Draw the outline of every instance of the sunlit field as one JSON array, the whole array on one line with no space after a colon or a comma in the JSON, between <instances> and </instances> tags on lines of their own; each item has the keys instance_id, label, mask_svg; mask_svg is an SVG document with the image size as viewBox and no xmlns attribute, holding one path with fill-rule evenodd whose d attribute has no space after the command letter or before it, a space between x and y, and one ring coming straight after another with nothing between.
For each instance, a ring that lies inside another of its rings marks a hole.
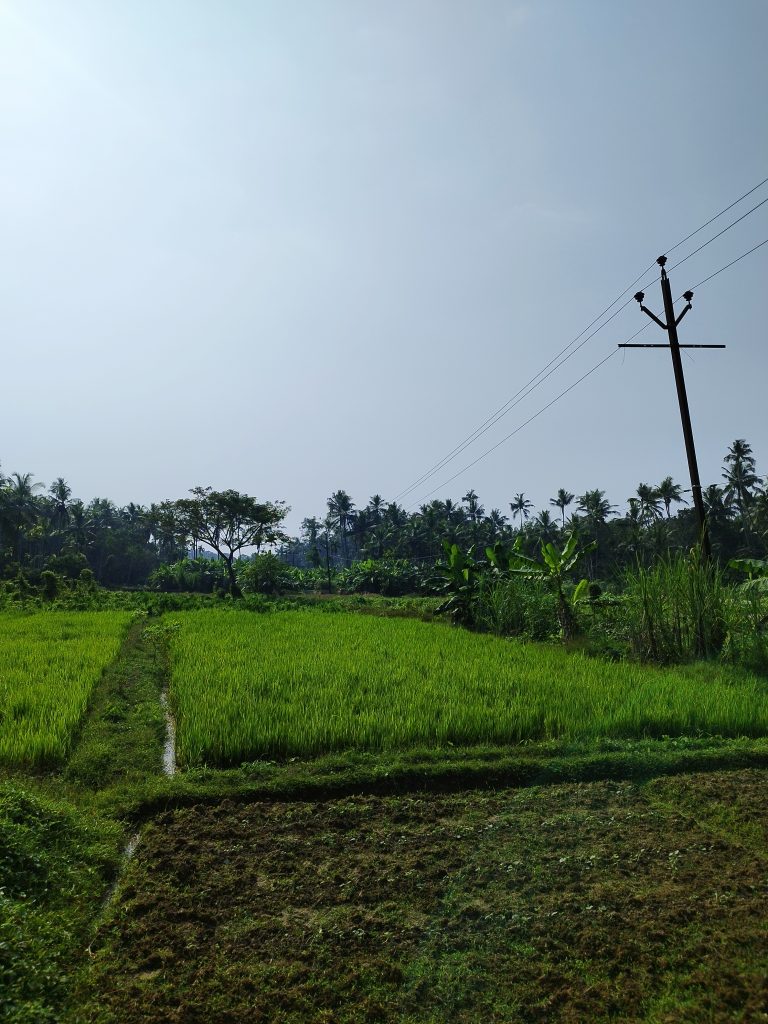
<instances>
[{"instance_id":1,"label":"sunlit field","mask_svg":"<svg viewBox=\"0 0 768 1024\"><path fill-rule=\"evenodd\" d=\"M74 732L84 716L91 693L103 670L116 656L131 615L123 612L87 612L71 613L51 612L32 615L4 614L0 616L0 762L9 765L33 765L60 762L68 755Z\"/></svg>"},{"instance_id":2,"label":"sunlit field","mask_svg":"<svg viewBox=\"0 0 768 1024\"><path fill-rule=\"evenodd\" d=\"M754 736L768 733L767 683L749 674L712 663L668 670L607 663L556 648L515 643L430 623L308 611L261 614L204 611L179 614L172 642L172 703L178 719L177 754L181 765L238 763L249 759L306 756L344 749L381 750L428 745L506 743L557 738L628 737L690 735Z\"/></svg>"}]
</instances>

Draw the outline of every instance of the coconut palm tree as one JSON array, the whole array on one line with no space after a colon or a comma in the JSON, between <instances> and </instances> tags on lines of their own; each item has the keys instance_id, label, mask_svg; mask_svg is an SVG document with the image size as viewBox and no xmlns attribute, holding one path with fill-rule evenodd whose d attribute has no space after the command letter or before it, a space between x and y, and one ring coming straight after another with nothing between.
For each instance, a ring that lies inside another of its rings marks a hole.
<instances>
[{"instance_id":1,"label":"coconut palm tree","mask_svg":"<svg viewBox=\"0 0 768 1024\"><path fill-rule=\"evenodd\" d=\"M462 501L466 506L466 514L470 524L470 530L472 538L472 543L477 547L478 537L478 529L480 521L485 513L485 509L479 502L478 496L472 488L468 493L462 497Z\"/></svg>"},{"instance_id":2,"label":"coconut palm tree","mask_svg":"<svg viewBox=\"0 0 768 1024\"><path fill-rule=\"evenodd\" d=\"M328 516L339 536L344 564L349 566L348 541L349 530L354 514L354 503L345 490L338 490L327 500Z\"/></svg>"},{"instance_id":3,"label":"coconut palm tree","mask_svg":"<svg viewBox=\"0 0 768 1024\"><path fill-rule=\"evenodd\" d=\"M593 540L598 544L602 542L602 535L605 531L608 518L615 513L615 507L610 504L606 498L604 490L595 489L587 491L577 498L579 511L583 514L584 520ZM589 564L590 576L597 575L600 549L590 555Z\"/></svg>"},{"instance_id":4,"label":"coconut palm tree","mask_svg":"<svg viewBox=\"0 0 768 1024\"><path fill-rule=\"evenodd\" d=\"M365 548L369 532L372 526L367 508L364 508L357 511L353 516L351 522L350 531L355 543L358 559Z\"/></svg>"},{"instance_id":5,"label":"coconut palm tree","mask_svg":"<svg viewBox=\"0 0 768 1024\"><path fill-rule=\"evenodd\" d=\"M648 525L652 522L661 517L661 498L656 489L651 485L642 483L637 486L636 494L639 504L640 518L644 525Z\"/></svg>"},{"instance_id":6,"label":"coconut palm tree","mask_svg":"<svg viewBox=\"0 0 768 1024\"><path fill-rule=\"evenodd\" d=\"M667 519L671 518L671 505L673 502L687 504L687 500L682 497L683 489L681 485L674 483L673 478L667 475L655 489L657 496L663 501L666 512Z\"/></svg>"},{"instance_id":7,"label":"coconut palm tree","mask_svg":"<svg viewBox=\"0 0 768 1024\"><path fill-rule=\"evenodd\" d=\"M605 497L605 491L596 489L587 491L583 495L578 497L578 510L582 512L589 525L594 528L605 525L609 516L614 515L615 507L610 504Z\"/></svg>"},{"instance_id":8,"label":"coconut palm tree","mask_svg":"<svg viewBox=\"0 0 768 1024\"><path fill-rule=\"evenodd\" d=\"M532 529L538 540L543 543L549 543L555 540L558 534L558 528L551 514L548 510L543 510L532 520Z\"/></svg>"},{"instance_id":9,"label":"coconut palm tree","mask_svg":"<svg viewBox=\"0 0 768 1024\"><path fill-rule=\"evenodd\" d=\"M381 495L375 494L370 498L365 510L368 513L369 521L374 526L380 524L385 508L385 502Z\"/></svg>"},{"instance_id":10,"label":"coconut palm tree","mask_svg":"<svg viewBox=\"0 0 768 1024\"><path fill-rule=\"evenodd\" d=\"M526 499L523 492L521 492L514 496L513 500L510 504L510 508L512 512L513 520L516 515L520 519L519 529L522 529L523 522L528 520L530 514L530 510L534 507L532 502Z\"/></svg>"},{"instance_id":11,"label":"coconut palm tree","mask_svg":"<svg viewBox=\"0 0 768 1024\"><path fill-rule=\"evenodd\" d=\"M303 533L303 538L308 550L308 559L312 567L317 568L321 565L321 559L318 544L318 537L322 529L322 525L318 519L314 517L304 518L301 525Z\"/></svg>"},{"instance_id":12,"label":"coconut palm tree","mask_svg":"<svg viewBox=\"0 0 768 1024\"><path fill-rule=\"evenodd\" d=\"M575 495L563 488L559 488L555 498L550 499L549 503L554 507L560 509L563 530L565 527L565 509L571 504L574 499Z\"/></svg>"},{"instance_id":13,"label":"coconut palm tree","mask_svg":"<svg viewBox=\"0 0 768 1024\"><path fill-rule=\"evenodd\" d=\"M428 557L434 558L437 550L436 540L441 521L442 505L438 500L421 506L418 513L420 531L426 545Z\"/></svg>"},{"instance_id":14,"label":"coconut palm tree","mask_svg":"<svg viewBox=\"0 0 768 1024\"><path fill-rule=\"evenodd\" d=\"M488 531L489 539L492 545L496 541L502 539L507 528L507 519L499 509L493 508L485 520Z\"/></svg>"},{"instance_id":15,"label":"coconut palm tree","mask_svg":"<svg viewBox=\"0 0 768 1024\"><path fill-rule=\"evenodd\" d=\"M59 477L49 487L48 492L53 500L52 506L52 523L55 529L60 532L66 528L69 522L69 512L68 503L72 493L71 488L63 478Z\"/></svg>"},{"instance_id":16,"label":"coconut palm tree","mask_svg":"<svg viewBox=\"0 0 768 1024\"><path fill-rule=\"evenodd\" d=\"M702 494L703 503L709 520L711 524L723 524L733 519L735 512L733 507L726 499L724 489L715 484L712 484L703 489Z\"/></svg>"},{"instance_id":17,"label":"coconut palm tree","mask_svg":"<svg viewBox=\"0 0 768 1024\"><path fill-rule=\"evenodd\" d=\"M39 514L39 509L36 494L44 485L32 482L33 474L29 473L21 474L14 472L6 483L4 498L4 518L10 526L14 536L14 545L17 562L21 557L21 547L24 530L33 525Z\"/></svg>"},{"instance_id":18,"label":"coconut palm tree","mask_svg":"<svg viewBox=\"0 0 768 1024\"><path fill-rule=\"evenodd\" d=\"M756 464L751 447L745 439L737 439L731 445L725 458L723 477L726 481L725 492L726 501L735 504L741 516L745 533L749 536L751 532L751 523L749 513L749 507L755 496L755 491L761 481L755 472Z\"/></svg>"}]
</instances>

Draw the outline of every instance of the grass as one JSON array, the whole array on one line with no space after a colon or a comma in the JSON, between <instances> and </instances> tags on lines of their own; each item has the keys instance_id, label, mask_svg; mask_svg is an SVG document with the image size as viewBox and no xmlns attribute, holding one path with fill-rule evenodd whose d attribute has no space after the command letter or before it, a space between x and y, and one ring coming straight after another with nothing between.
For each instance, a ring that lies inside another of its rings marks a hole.
<instances>
[{"instance_id":1,"label":"grass","mask_svg":"<svg viewBox=\"0 0 768 1024\"><path fill-rule=\"evenodd\" d=\"M0 782L0 1019L8 1024L53 1024L60 1020L60 1007L70 989L71 981L90 939L94 918L120 863L121 829L110 819L15 781Z\"/></svg>"},{"instance_id":2,"label":"grass","mask_svg":"<svg viewBox=\"0 0 768 1024\"><path fill-rule=\"evenodd\" d=\"M71 613L52 612L32 615L6 613L0 616L0 764L37 766L62 763L69 752L76 731L84 716L93 690L106 666L116 657L131 615L119 612L97 612Z\"/></svg>"},{"instance_id":3,"label":"grass","mask_svg":"<svg viewBox=\"0 0 768 1024\"><path fill-rule=\"evenodd\" d=\"M558 648L520 644L412 620L299 611L262 616L239 613L194 612L178 616L171 644L171 697L178 721L178 758L183 765L227 765L257 758L307 757L340 750L393 750L425 745L434 746L517 743L533 740L681 736L685 735L760 736L768 734L768 682L746 672L712 663L661 669L628 664L609 664Z\"/></svg>"},{"instance_id":4,"label":"grass","mask_svg":"<svg viewBox=\"0 0 768 1024\"><path fill-rule=\"evenodd\" d=\"M511 747L488 746L414 749L384 753L346 751L309 759L293 758L286 762L256 761L228 769L196 768L168 777L119 783L99 793L93 806L126 822L138 825L167 810L221 803L228 800L244 803L256 801L287 802L336 799L355 794L399 795L421 793L453 793L468 789L523 788L602 780L626 780L639 781L694 772L704 773L751 768L768 768L768 739L721 739L704 737L654 740L588 740L580 742L555 741Z\"/></svg>"},{"instance_id":5,"label":"grass","mask_svg":"<svg viewBox=\"0 0 768 1024\"><path fill-rule=\"evenodd\" d=\"M134 782L160 774L165 728L165 718L159 702L167 671L167 657L163 644L147 636L146 620L140 619L132 624L125 638L118 658L108 666L94 692L86 721L67 763L64 773L66 779L92 789L103 789L117 783Z\"/></svg>"}]
</instances>

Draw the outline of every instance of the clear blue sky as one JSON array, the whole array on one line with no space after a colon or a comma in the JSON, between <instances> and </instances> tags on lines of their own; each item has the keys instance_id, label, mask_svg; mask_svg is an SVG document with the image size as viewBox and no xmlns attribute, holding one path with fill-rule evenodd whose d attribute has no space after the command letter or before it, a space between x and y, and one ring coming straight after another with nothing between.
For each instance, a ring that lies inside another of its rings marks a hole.
<instances>
[{"instance_id":1,"label":"clear blue sky","mask_svg":"<svg viewBox=\"0 0 768 1024\"><path fill-rule=\"evenodd\" d=\"M433 465L533 376L663 251L768 174L768 5L762 0L623 3L418 0L268 2L176 0L0 0L0 325L3 389L0 411L0 460L3 471L30 471L46 483L63 474L78 495L144 503L181 496L196 483L235 488L292 504L291 529L306 515L322 514L330 491L344 487L360 506L376 491L390 499ZM600 486L620 505L641 481L655 483L668 474L688 483L669 355L651 350L620 354L481 463L444 488L439 484L562 391L645 322L634 303L459 459L407 498L460 496L473 486L487 507L507 508L518 490L542 507L561 485L577 493ZM727 351L694 353L684 361L704 484L719 480L723 453L735 437L747 437L767 474L766 246L698 291L680 340L728 343ZM676 295L768 236L768 203L671 275ZM768 194L768 186L672 255L670 264ZM662 311L656 283L646 301ZM665 340L655 327L642 340Z\"/></svg>"}]
</instances>

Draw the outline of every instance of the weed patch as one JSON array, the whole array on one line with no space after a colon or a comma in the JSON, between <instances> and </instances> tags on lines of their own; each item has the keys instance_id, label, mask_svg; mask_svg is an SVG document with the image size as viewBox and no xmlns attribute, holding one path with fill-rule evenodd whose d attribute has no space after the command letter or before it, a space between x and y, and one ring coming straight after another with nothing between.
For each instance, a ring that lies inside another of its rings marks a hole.
<instances>
[{"instance_id":1,"label":"weed patch","mask_svg":"<svg viewBox=\"0 0 768 1024\"><path fill-rule=\"evenodd\" d=\"M712 803L768 823L768 799L764 772L748 771L699 778L686 776L639 785L615 782L448 795L363 796L318 803L201 806L167 813L146 829L141 847L120 886L118 910L99 930L93 963L81 986L74 1018L105 1024L206 1018L240 1022L407 1022L519 1020L525 1024L584 1021L757 1022L767 999L768 955L764 913L766 848L712 827Z\"/></svg>"}]
</instances>

